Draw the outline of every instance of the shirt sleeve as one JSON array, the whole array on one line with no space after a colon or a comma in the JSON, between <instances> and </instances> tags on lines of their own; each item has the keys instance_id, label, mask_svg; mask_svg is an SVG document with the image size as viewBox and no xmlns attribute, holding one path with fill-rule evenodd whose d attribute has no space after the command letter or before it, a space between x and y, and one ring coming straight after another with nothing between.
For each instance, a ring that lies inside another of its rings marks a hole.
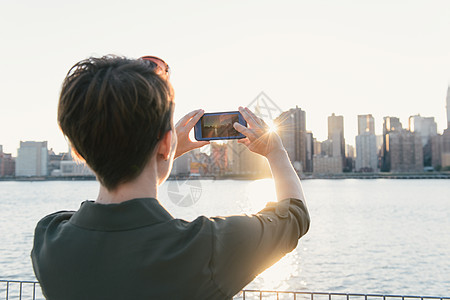
<instances>
[{"instance_id":1,"label":"shirt sleeve","mask_svg":"<svg viewBox=\"0 0 450 300\"><path fill-rule=\"evenodd\" d=\"M212 232L213 238L212 245L213 249L211 261L211 267L213 279L220 290L231 297L237 293L260 273L273 264L297 246L298 239L309 230L310 218L306 207L301 200L291 198L276 203L271 202L261 211L257 214L212 218Z\"/></svg>"}]
</instances>

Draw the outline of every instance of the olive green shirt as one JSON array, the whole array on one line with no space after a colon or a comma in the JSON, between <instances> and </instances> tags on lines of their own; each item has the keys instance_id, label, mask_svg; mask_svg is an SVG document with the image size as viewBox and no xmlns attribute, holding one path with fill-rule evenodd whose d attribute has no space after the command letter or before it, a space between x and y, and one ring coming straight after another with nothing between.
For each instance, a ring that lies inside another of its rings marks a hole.
<instances>
[{"instance_id":1,"label":"olive green shirt","mask_svg":"<svg viewBox=\"0 0 450 300\"><path fill-rule=\"evenodd\" d=\"M275 203L270 203L258 214L209 218L202 216L190 222L172 217L155 198L132 199L119 204L101 204L91 201L84 201L78 211L60 211L45 217L37 224L31 256L36 276L47 299L77 299L230 299L264 270L296 247L299 238L307 232L310 222L308 212L301 200L288 199Z\"/></svg>"}]
</instances>

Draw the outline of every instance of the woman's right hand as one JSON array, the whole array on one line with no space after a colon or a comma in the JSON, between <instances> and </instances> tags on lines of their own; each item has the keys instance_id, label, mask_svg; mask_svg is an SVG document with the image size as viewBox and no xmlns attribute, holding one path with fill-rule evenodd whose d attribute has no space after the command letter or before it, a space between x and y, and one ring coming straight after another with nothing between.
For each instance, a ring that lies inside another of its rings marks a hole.
<instances>
[{"instance_id":1,"label":"woman's right hand","mask_svg":"<svg viewBox=\"0 0 450 300\"><path fill-rule=\"evenodd\" d=\"M270 156L276 153L285 151L281 139L275 131L270 131L266 123L247 108L239 107L239 111L247 122L248 128L238 123L234 123L234 128L239 132L246 136L246 138L240 139L238 142L243 144L247 146L250 151L257 153L266 157Z\"/></svg>"}]
</instances>

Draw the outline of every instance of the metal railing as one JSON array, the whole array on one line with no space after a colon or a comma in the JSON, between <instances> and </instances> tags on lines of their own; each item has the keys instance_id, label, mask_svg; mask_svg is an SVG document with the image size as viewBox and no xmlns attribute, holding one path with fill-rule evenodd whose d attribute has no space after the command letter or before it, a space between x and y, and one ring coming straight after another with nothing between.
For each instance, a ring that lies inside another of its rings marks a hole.
<instances>
[{"instance_id":1,"label":"metal railing","mask_svg":"<svg viewBox=\"0 0 450 300\"><path fill-rule=\"evenodd\" d=\"M242 290L234 299L250 300L257 299L275 299L279 300L283 299L296 300L364 300L450 300L450 297L432 296L422 296L400 295L376 294L346 293L315 292L292 291L248 290Z\"/></svg>"},{"instance_id":2,"label":"metal railing","mask_svg":"<svg viewBox=\"0 0 450 300\"><path fill-rule=\"evenodd\" d=\"M253 300L253 299L266 300L272 299L281 300L365 300L450 300L450 297L432 296L391 295L377 294L340 293L314 292L292 291L251 290L243 290L232 299ZM42 294L39 282L32 281L0 280L0 300L26 300L38 300L45 299Z\"/></svg>"},{"instance_id":3,"label":"metal railing","mask_svg":"<svg viewBox=\"0 0 450 300\"><path fill-rule=\"evenodd\" d=\"M0 299L13 300L31 299L36 300L41 299L45 299L42 294L40 286L38 282L34 281L27 281L5 280L0 280Z\"/></svg>"}]
</instances>

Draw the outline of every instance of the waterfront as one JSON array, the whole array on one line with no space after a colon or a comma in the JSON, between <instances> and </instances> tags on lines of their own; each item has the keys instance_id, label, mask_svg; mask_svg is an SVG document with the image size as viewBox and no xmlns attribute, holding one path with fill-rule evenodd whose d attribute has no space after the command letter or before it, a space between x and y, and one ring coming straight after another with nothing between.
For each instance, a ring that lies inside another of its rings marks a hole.
<instances>
[{"instance_id":1,"label":"waterfront","mask_svg":"<svg viewBox=\"0 0 450 300\"><path fill-rule=\"evenodd\" d=\"M346 179L342 180L308 180L303 183L312 220L311 229L301 240L297 248L253 281L247 288L258 289L297 290L368 293L438 295L448 296L450 289L450 185L448 180L389 180L385 179L363 180ZM23 182L0 182L0 279L35 280L29 257L35 223L44 215L59 210L77 209L82 200L96 198L98 184L94 181L67 182L63 181ZM274 201L274 190L270 179L255 181L217 180L198 180L194 182L173 181L165 183L159 194L159 199L174 216L191 220L199 215L209 216L256 212L268 201Z\"/></svg>"}]
</instances>

